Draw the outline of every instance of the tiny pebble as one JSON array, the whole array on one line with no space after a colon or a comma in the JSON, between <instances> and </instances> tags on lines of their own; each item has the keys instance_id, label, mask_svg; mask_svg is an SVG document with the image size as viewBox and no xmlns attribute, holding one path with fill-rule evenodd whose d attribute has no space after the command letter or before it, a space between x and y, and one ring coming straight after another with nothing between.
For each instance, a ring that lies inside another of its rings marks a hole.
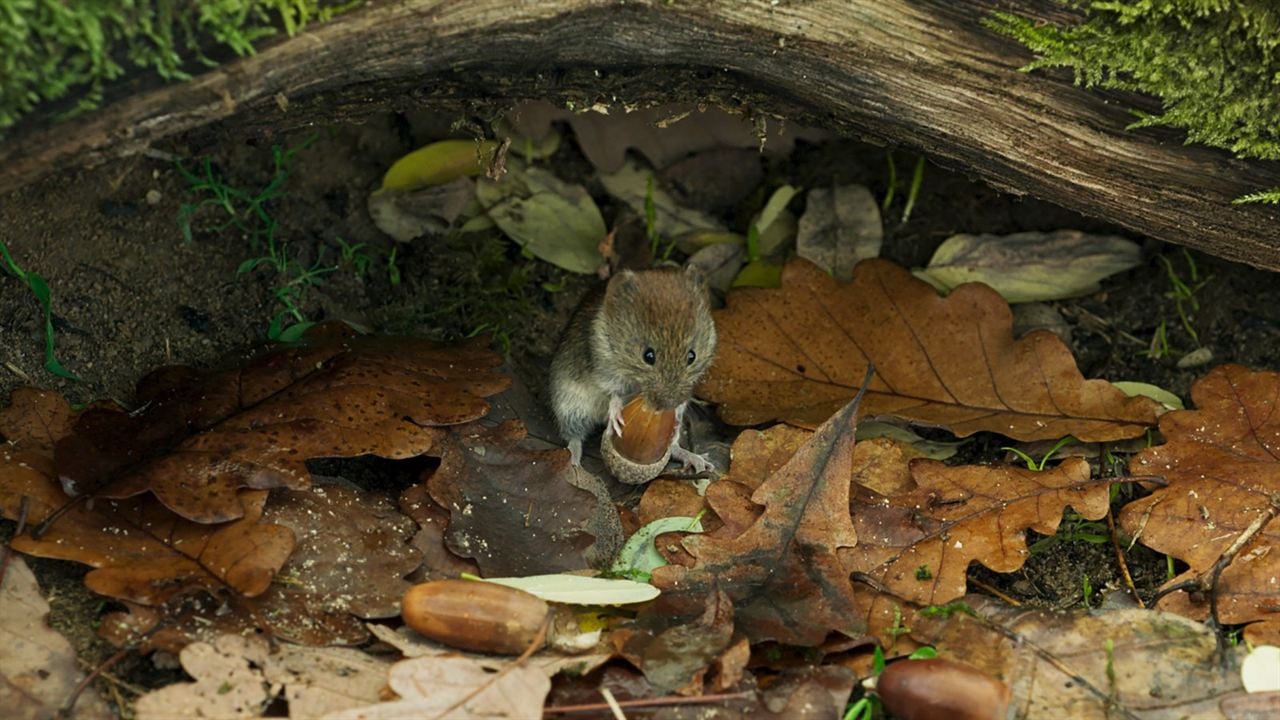
<instances>
[{"instance_id":1,"label":"tiny pebble","mask_svg":"<svg viewBox=\"0 0 1280 720\"><path fill-rule=\"evenodd\" d=\"M162 193L156 189L152 189L147 192L145 197L147 204L154 206L160 204L162 197Z\"/></svg>"}]
</instances>

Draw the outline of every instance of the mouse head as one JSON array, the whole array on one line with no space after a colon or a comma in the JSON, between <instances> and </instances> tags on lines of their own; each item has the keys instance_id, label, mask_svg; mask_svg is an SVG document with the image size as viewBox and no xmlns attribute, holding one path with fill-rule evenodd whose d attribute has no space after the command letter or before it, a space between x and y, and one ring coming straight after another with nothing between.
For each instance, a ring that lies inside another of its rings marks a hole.
<instances>
[{"instance_id":1,"label":"mouse head","mask_svg":"<svg viewBox=\"0 0 1280 720\"><path fill-rule=\"evenodd\" d=\"M643 394L650 405L658 409L674 408L688 400L696 384L713 361L716 339L705 279L696 269L624 271L611 278L593 327L593 353L602 367L619 375L614 379L626 392Z\"/></svg>"}]
</instances>

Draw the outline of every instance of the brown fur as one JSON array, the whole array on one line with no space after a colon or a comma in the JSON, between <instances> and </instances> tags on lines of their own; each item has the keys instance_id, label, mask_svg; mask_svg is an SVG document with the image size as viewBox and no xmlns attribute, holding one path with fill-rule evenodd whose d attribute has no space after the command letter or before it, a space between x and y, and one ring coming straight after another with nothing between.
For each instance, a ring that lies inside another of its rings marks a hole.
<instances>
[{"instance_id":1,"label":"brown fur","mask_svg":"<svg viewBox=\"0 0 1280 720\"><path fill-rule=\"evenodd\" d=\"M626 400L642 394L653 408L681 409L714 357L716 336L704 279L693 270L651 270L639 272L624 271L585 297L566 328L552 365L551 382L552 403L562 434L572 447L607 420L610 398ZM653 348L656 362L650 366L644 359L645 348ZM689 349L696 353L692 363L687 362Z\"/></svg>"}]
</instances>

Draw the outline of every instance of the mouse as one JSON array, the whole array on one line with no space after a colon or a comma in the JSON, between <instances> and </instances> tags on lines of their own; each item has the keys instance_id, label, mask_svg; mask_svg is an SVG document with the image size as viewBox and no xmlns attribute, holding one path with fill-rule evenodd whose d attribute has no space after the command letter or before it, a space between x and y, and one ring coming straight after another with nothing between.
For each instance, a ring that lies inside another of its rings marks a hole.
<instances>
[{"instance_id":1,"label":"mouse","mask_svg":"<svg viewBox=\"0 0 1280 720\"><path fill-rule=\"evenodd\" d=\"M677 429L672 438L671 458L701 473L715 468L704 455L684 449L680 444L682 417L695 387L712 363L717 341L706 277L693 267L621 271L583 297L564 330L551 365L550 386L551 406L575 467L581 463L583 440L596 428L607 424L617 436L622 434L622 407L637 395L642 395L653 409L675 411Z\"/></svg>"}]
</instances>

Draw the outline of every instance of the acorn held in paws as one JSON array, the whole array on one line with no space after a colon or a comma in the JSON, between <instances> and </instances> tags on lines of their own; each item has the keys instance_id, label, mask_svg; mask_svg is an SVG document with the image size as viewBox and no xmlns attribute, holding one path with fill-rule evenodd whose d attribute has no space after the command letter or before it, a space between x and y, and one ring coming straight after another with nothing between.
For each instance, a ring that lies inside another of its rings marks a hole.
<instances>
[{"instance_id":1,"label":"acorn held in paws","mask_svg":"<svg viewBox=\"0 0 1280 720\"><path fill-rule=\"evenodd\" d=\"M623 420L622 435L617 437L608 427L602 437L601 450L607 466L619 481L630 484L641 484L653 479L666 467L671 455L672 441L677 430L676 413L674 409L658 410L650 406L642 396L637 396L624 406L621 415Z\"/></svg>"}]
</instances>

